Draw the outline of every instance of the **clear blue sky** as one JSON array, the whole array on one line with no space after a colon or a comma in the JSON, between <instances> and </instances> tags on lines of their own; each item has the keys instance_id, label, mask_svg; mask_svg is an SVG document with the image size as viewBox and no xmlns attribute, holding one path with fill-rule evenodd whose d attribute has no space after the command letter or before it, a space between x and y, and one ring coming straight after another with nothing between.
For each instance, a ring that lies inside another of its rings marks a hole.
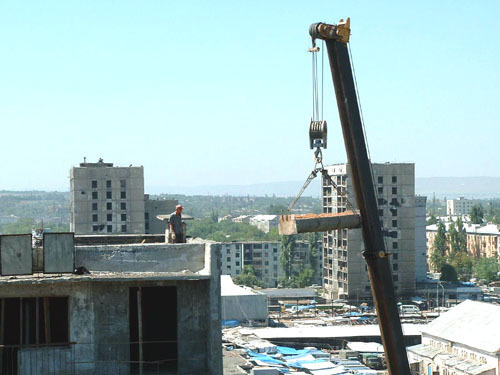
<instances>
[{"instance_id":1,"label":"clear blue sky","mask_svg":"<svg viewBox=\"0 0 500 375\"><path fill-rule=\"evenodd\" d=\"M500 69L500 6L498 1L260 1L4 1L0 2L0 140L0 189L69 190L69 169L83 160L94 161L101 157L120 166L137 165L145 166L146 190L168 185L244 184L305 179L312 167L312 153L308 148L308 125L311 114L311 67L308 26L317 21L335 23L341 18L351 16L351 44L372 161L415 162L417 177L442 176L500 176L498 140ZM329 146L324 158L330 163L346 161L329 71L325 71L325 117L329 124Z\"/></svg>"}]
</instances>

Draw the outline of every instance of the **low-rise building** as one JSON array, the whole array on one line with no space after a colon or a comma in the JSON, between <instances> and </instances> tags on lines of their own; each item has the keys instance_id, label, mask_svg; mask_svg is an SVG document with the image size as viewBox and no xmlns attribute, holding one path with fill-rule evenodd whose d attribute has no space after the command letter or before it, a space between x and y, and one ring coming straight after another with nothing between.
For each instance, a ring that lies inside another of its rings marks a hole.
<instances>
[{"instance_id":1,"label":"low-rise building","mask_svg":"<svg viewBox=\"0 0 500 375\"><path fill-rule=\"evenodd\" d=\"M465 301L447 312L422 328L422 343L408 348L408 353L414 372L421 375L494 375L499 374L500 366L500 336L496 333L500 332L500 306L483 302Z\"/></svg>"}]
</instances>

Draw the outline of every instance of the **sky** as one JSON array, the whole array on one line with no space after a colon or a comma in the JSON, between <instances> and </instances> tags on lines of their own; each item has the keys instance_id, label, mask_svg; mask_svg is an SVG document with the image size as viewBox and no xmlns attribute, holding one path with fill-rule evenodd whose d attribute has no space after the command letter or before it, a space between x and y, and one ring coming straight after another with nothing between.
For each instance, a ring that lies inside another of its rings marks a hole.
<instances>
[{"instance_id":1,"label":"sky","mask_svg":"<svg viewBox=\"0 0 500 375\"><path fill-rule=\"evenodd\" d=\"M17 1L3 0L0 5L0 190L69 190L69 169L86 159L92 163L100 158L119 166L144 165L146 191L161 189L165 186L234 185L304 180L314 165L308 142L308 128L312 110L312 91L309 25L315 22L337 23L341 18L351 17L351 49L371 158L375 162L415 162L417 177L452 176L500 176L498 144L500 41L500 3L496 1L271 1L267 0L239 1ZM324 153L325 163L345 162L346 158L330 73L325 62L324 81L324 116L329 128L328 148Z\"/></svg>"}]
</instances>

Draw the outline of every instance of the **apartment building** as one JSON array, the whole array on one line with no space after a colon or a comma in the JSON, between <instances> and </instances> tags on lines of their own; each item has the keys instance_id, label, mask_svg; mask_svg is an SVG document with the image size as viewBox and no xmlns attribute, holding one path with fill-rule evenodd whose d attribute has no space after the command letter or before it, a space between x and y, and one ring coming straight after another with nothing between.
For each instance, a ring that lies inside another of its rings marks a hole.
<instances>
[{"instance_id":1,"label":"apartment building","mask_svg":"<svg viewBox=\"0 0 500 375\"><path fill-rule=\"evenodd\" d=\"M500 225L494 224L479 224L463 223L466 232L467 244L467 250L469 255L477 257L500 257ZM434 243L437 233L437 223L426 227L427 246L429 253L429 260L432 253ZM448 233L451 222L444 223L447 233Z\"/></svg>"},{"instance_id":2,"label":"apartment building","mask_svg":"<svg viewBox=\"0 0 500 375\"><path fill-rule=\"evenodd\" d=\"M249 220L249 224L255 226L260 230L266 233L269 233L270 229L277 228L279 223L279 219L278 215L254 215L256 216L251 216Z\"/></svg>"},{"instance_id":3,"label":"apartment building","mask_svg":"<svg viewBox=\"0 0 500 375\"><path fill-rule=\"evenodd\" d=\"M252 266L257 277L264 282L265 287L277 287L279 278L284 276L283 270L280 265L281 245L280 241L249 241L247 242L234 242L222 244L220 256L221 264L221 273L224 275L238 276L243 270L244 266ZM292 266L295 270L299 270L304 264L309 264L309 244L305 241L296 241L296 245L292 262ZM316 278L315 283L321 284L322 254L321 243L317 256Z\"/></svg>"},{"instance_id":4,"label":"apartment building","mask_svg":"<svg viewBox=\"0 0 500 375\"><path fill-rule=\"evenodd\" d=\"M396 294L401 295L406 295L414 293L416 276L416 260L415 253L416 243L415 212L414 163L391 163L377 164L373 163L372 170L381 223L383 227L386 249L391 255L391 265ZM352 299L371 299L371 290L365 261L361 254L364 249L361 229L343 229L325 233L323 240L323 284L327 298L335 299L341 297L346 297ZM348 200L355 208L355 202L351 177L348 164L337 164L326 167L328 172L343 194L338 194L337 190L332 187L327 180L323 179L322 186L323 212L328 213L337 213L344 212L348 207Z\"/></svg>"},{"instance_id":5,"label":"apartment building","mask_svg":"<svg viewBox=\"0 0 500 375\"><path fill-rule=\"evenodd\" d=\"M145 194L144 199L144 206L145 214L144 212L145 230L145 234L164 234L166 229L166 221L157 218L158 215L168 215L174 212L175 208L178 203L178 200L168 200L164 199L160 200L156 199L150 199L149 194Z\"/></svg>"},{"instance_id":6,"label":"apartment building","mask_svg":"<svg viewBox=\"0 0 500 375\"><path fill-rule=\"evenodd\" d=\"M463 198L465 197L461 197L457 199L447 200L447 210L446 208L447 215L468 215L470 212L476 201L472 200Z\"/></svg>"},{"instance_id":7,"label":"apartment building","mask_svg":"<svg viewBox=\"0 0 500 375\"><path fill-rule=\"evenodd\" d=\"M119 233L145 233L144 186L144 172L143 167L116 167L111 163L106 163L101 159L96 163L82 163L77 167L73 167L70 172L71 214L70 230L76 234Z\"/></svg>"}]
</instances>

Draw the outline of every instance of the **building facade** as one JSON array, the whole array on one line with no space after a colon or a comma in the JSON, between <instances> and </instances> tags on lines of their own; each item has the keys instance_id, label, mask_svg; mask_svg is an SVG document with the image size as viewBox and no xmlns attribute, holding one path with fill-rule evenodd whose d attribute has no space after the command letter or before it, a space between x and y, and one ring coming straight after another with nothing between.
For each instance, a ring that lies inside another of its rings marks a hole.
<instances>
[{"instance_id":1,"label":"building facade","mask_svg":"<svg viewBox=\"0 0 500 375\"><path fill-rule=\"evenodd\" d=\"M178 204L178 200L153 200L149 199L149 194L145 194L144 201L144 208L145 212L144 216L145 226L145 234L164 234L166 229L166 222L157 218L158 215L167 215L173 213L177 204Z\"/></svg>"},{"instance_id":2,"label":"building facade","mask_svg":"<svg viewBox=\"0 0 500 375\"><path fill-rule=\"evenodd\" d=\"M132 236L85 236L95 242L102 238L102 244L76 246L67 240L73 238L73 233L65 233L64 239L59 232L55 240L45 241L42 249L31 249L30 235L0 236L1 244L16 242L17 246L11 246L10 258L2 254L2 270L17 276L0 275L0 304L2 308L2 360L0 366L0 374L61 374L92 375L153 373L158 374L222 374L221 310L220 272L218 258L219 244L189 244L141 243L152 236L138 235L135 243L118 243L122 237L128 242ZM35 251L41 250L44 257L37 257ZM85 270L75 274L74 268ZM112 244L106 243L112 237Z\"/></svg>"},{"instance_id":3,"label":"building facade","mask_svg":"<svg viewBox=\"0 0 500 375\"><path fill-rule=\"evenodd\" d=\"M467 251L469 255L477 257L500 257L500 225L496 224L476 224L464 223L463 225L466 233L467 243ZM426 227L427 246L429 255L428 258L428 262L433 251L433 247L437 232L437 224L433 224ZM448 235L450 222L444 223Z\"/></svg>"},{"instance_id":4,"label":"building facade","mask_svg":"<svg viewBox=\"0 0 500 375\"><path fill-rule=\"evenodd\" d=\"M413 294L415 290L416 270L416 259L415 255L416 239L415 216L416 218L414 164L410 163L384 164L372 164L372 169L379 210L379 216L383 227L386 249L391 255L391 265L396 294L401 295ZM361 254L364 249L361 229L344 229L326 232L323 239L323 285L327 298L371 299L371 290L365 261ZM322 188L323 213L340 213L345 211L348 207L347 199L355 208L355 202L351 177L348 164L337 164L326 167L332 179L336 183L342 194L332 187L327 180L323 179Z\"/></svg>"},{"instance_id":5,"label":"building facade","mask_svg":"<svg viewBox=\"0 0 500 375\"><path fill-rule=\"evenodd\" d=\"M221 273L224 275L230 275L235 278L242 273L244 266L252 266L257 277L264 282L265 287L277 287L280 278L284 276L283 270L280 264L281 250L281 243L278 241L250 241L246 242L234 242L221 244L221 251L220 255L221 265ZM304 241L296 241L295 248L292 259L292 268L298 272L304 264L309 264L309 244ZM321 284L322 254L322 250L320 242L316 262L316 279L313 281L317 284Z\"/></svg>"},{"instance_id":6,"label":"building facade","mask_svg":"<svg viewBox=\"0 0 500 375\"><path fill-rule=\"evenodd\" d=\"M425 282L427 277L427 252L426 229L426 207L427 197L423 196L416 196L415 199L415 270L416 282Z\"/></svg>"},{"instance_id":7,"label":"building facade","mask_svg":"<svg viewBox=\"0 0 500 375\"><path fill-rule=\"evenodd\" d=\"M500 368L500 338L491 332L500 332L500 307L493 304L471 301L466 301L452 309L422 328L422 344L408 347L409 360L412 365L414 374L423 375L498 375Z\"/></svg>"},{"instance_id":8,"label":"building facade","mask_svg":"<svg viewBox=\"0 0 500 375\"><path fill-rule=\"evenodd\" d=\"M475 203L474 200L466 199L463 197L461 197L457 199L447 200L446 207L447 205L446 213L447 211L447 215L468 215L470 212Z\"/></svg>"},{"instance_id":9,"label":"building facade","mask_svg":"<svg viewBox=\"0 0 500 375\"><path fill-rule=\"evenodd\" d=\"M249 224L255 226L260 230L268 234L270 230L278 227L279 221L278 215L254 215L256 216L251 216L249 220Z\"/></svg>"},{"instance_id":10,"label":"building facade","mask_svg":"<svg viewBox=\"0 0 500 375\"><path fill-rule=\"evenodd\" d=\"M70 172L71 215L70 230L76 234L121 233L145 233L144 186L144 172L143 167L114 167L112 163L104 163L101 158L98 163L82 163L77 167L73 167Z\"/></svg>"}]
</instances>

